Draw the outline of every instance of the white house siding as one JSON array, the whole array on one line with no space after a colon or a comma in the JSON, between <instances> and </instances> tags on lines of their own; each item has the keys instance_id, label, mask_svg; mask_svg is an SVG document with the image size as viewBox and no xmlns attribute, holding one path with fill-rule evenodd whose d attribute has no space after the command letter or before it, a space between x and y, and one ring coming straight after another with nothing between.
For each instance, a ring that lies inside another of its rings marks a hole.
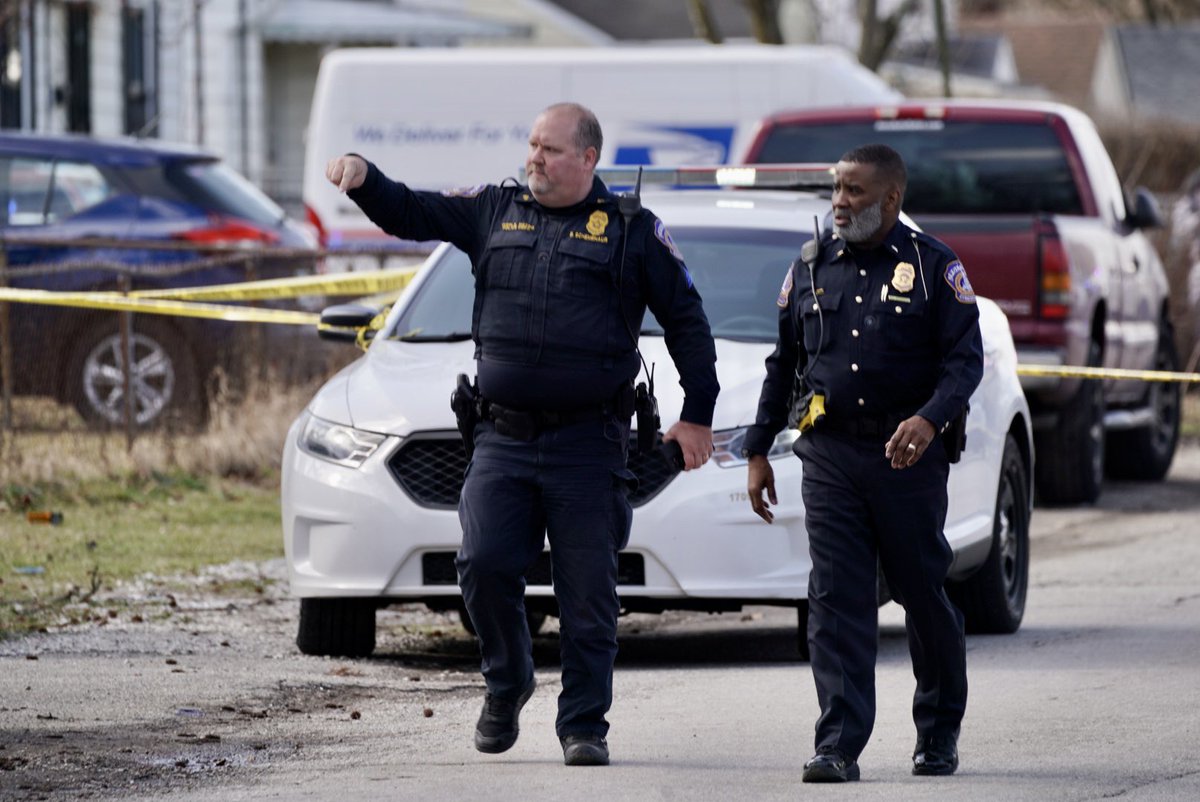
<instances>
[{"instance_id":1,"label":"white house siding","mask_svg":"<svg viewBox=\"0 0 1200 802\"><path fill-rule=\"evenodd\" d=\"M91 32L90 45L90 82L91 132L98 136L117 136L123 134L124 106L122 79L122 39L120 5L119 0L103 0L93 6L90 23Z\"/></svg>"},{"instance_id":2,"label":"white house siding","mask_svg":"<svg viewBox=\"0 0 1200 802\"><path fill-rule=\"evenodd\" d=\"M266 97L262 105L266 113L265 126L265 171L262 183L264 190L279 202L295 212L300 208L300 202L305 150L305 137L314 90L315 78L323 50L316 45L273 43L265 46L264 51Z\"/></svg>"},{"instance_id":3,"label":"white house siding","mask_svg":"<svg viewBox=\"0 0 1200 802\"><path fill-rule=\"evenodd\" d=\"M36 61L37 65L35 103L37 128L41 130L61 130L65 128L66 120L65 109L55 101L55 88L64 82L67 69L65 51L62 47L47 47L48 42L63 42L65 38L64 10L59 6L52 7L38 4L35 10L35 27L37 39Z\"/></svg>"},{"instance_id":4,"label":"white house siding","mask_svg":"<svg viewBox=\"0 0 1200 802\"><path fill-rule=\"evenodd\" d=\"M159 122L157 133L161 139L175 141L189 141L185 109L190 107L184 96L188 76L183 66L191 58L190 15L190 3L186 11L183 0L160 5L158 52L158 96ZM189 98L192 94L189 87L186 91Z\"/></svg>"}]
</instances>

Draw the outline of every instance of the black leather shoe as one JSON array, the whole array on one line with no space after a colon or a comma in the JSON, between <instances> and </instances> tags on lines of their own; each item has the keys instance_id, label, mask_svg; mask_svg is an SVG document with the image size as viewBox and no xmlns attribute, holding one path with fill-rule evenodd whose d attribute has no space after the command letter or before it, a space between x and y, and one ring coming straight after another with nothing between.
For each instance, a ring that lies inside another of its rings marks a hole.
<instances>
[{"instance_id":1,"label":"black leather shoe","mask_svg":"<svg viewBox=\"0 0 1200 802\"><path fill-rule=\"evenodd\" d=\"M860 780L860 770L856 761L845 756L836 750L823 747L805 764L801 780L806 783L833 783Z\"/></svg>"},{"instance_id":2,"label":"black leather shoe","mask_svg":"<svg viewBox=\"0 0 1200 802\"><path fill-rule=\"evenodd\" d=\"M609 753L606 741L603 737L592 735L567 735L560 740L563 748L565 766L601 766L609 764Z\"/></svg>"},{"instance_id":3,"label":"black leather shoe","mask_svg":"<svg viewBox=\"0 0 1200 802\"><path fill-rule=\"evenodd\" d=\"M531 679L530 683L516 700L504 700L487 692L480 716L477 722L474 740L476 749L481 752L490 753L501 753L511 748L516 742L519 732L518 720L520 711L532 695L536 686L536 679Z\"/></svg>"},{"instance_id":4,"label":"black leather shoe","mask_svg":"<svg viewBox=\"0 0 1200 802\"><path fill-rule=\"evenodd\" d=\"M912 774L922 776L943 776L952 775L957 769L959 760L956 746L957 736L920 736L917 741L913 756L913 765Z\"/></svg>"}]
</instances>

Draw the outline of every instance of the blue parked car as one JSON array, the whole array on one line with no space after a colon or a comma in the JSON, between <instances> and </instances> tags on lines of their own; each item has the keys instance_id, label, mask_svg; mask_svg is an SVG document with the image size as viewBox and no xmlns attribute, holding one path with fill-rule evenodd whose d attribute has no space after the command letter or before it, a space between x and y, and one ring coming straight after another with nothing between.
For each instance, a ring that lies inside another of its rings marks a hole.
<instances>
[{"instance_id":1,"label":"blue parked car","mask_svg":"<svg viewBox=\"0 0 1200 802\"><path fill-rule=\"evenodd\" d=\"M9 286L66 291L118 289L118 272L101 268L100 263L127 265L134 289L207 285L244 280L246 267L237 263L179 271L205 254L197 251L99 248L76 242L82 238L153 240L196 245L233 244L254 247L315 248L315 237L242 176L212 155L190 147L143 140L106 140L66 135L0 134L0 230L10 270ZM118 313L17 304L10 306L15 394L51 396L74 405L88 422L103 425L123 425L127 409ZM231 346L247 332L234 324L138 313L132 316L131 357L135 422L143 428L174 418L193 423L204 418L209 380L217 366L231 367ZM264 259L255 272L258 279L312 271L313 259ZM39 275L22 275L21 268L45 263L73 268ZM28 238L64 240L64 245L21 242Z\"/></svg>"}]
</instances>

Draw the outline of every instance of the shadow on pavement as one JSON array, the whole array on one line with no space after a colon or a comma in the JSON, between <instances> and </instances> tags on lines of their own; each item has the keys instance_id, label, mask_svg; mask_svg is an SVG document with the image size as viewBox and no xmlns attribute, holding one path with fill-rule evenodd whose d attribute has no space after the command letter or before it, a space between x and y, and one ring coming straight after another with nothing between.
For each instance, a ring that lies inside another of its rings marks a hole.
<instances>
[{"instance_id":1,"label":"shadow on pavement","mask_svg":"<svg viewBox=\"0 0 1200 802\"><path fill-rule=\"evenodd\" d=\"M619 632L618 669L653 668L678 666L699 667L764 664L808 664L799 657L795 626L747 625L734 621L726 625L709 626L682 631L659 629L635 633ZM439 637L397 641L381 640L371 660L417 667L450 667L474 670L478 668L479 656L476 640L465 633L441 633ZM881 629L878 663L909 660L903 627L885 625ZM557 631L536 636L533 641L533 660L540 669L560 665L559 640Z\"/></svg>"}]
</instances>

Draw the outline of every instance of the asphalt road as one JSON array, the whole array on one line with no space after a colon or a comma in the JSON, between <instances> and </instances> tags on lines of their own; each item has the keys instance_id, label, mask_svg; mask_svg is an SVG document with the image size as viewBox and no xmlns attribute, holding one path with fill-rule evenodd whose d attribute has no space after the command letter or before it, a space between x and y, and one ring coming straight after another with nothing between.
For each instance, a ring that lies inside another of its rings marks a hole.
<instances>
[{"instance_id":1,"label":"asphalt road","mask_svg":"<svg viewBox=\"0 0 1200 802\"><path fill-rule=\"evenodd\" d=\"M800 767L811 751L816 702L808 667L796 659L794 612L756 607L741 614L638 616L623 620L610 741L614 764L605 768L565 768L553 729L558 676L554 633L536 639L539 689L522 715L522 736L512 751L495 757L475 753L470 739L482 692L473 642L448 617L410 608L380 613L380 648L370 660L352 661L300 657L293 644L297 605L284 597L279 565L225 567L222 575L255 578L262 591L243 599L212 598L202 582L168 597L153 584L121 591L106 622L0 643L0 799L352 800L368 798L438 800L698 800L811 798L1046 800L1200 800L1200 446L1182 448L1167 483L1110 484L1097 507L1035 510L1032 579L1024 625L1015 636L969 637L970 702L960 744L962 767L954 778L913 778L908 771L914 735L908 708L914 686L898 607L884 607L878 676L879 714L873 739L860 761L864 780L850 788L800 785Z\"/></svg>"}]
</instances>

